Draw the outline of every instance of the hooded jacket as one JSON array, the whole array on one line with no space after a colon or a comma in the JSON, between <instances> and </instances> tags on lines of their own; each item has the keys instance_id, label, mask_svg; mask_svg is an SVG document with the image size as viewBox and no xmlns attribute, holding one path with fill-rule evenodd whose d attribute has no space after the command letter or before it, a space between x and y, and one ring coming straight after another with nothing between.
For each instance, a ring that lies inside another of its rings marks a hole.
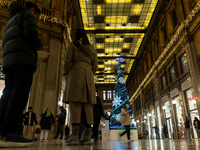
<instances>
[{"instance_id":1,"label":"hooded jacket","mask_svg":"<svg viewBox=\"0 0 200 150\"><path fill-rule=\"evenodd\" d=\"M2 42L3 54L3 71L6 72L6 69L11 66L18 65L27 65L33 67L35 73L37 66L37 48L39 48L43 47L43 44L41 40L38 35L38 29L37 20L35 16L32 12L28 11L26 7L22 4L19 2L14 1L9 5L8 10L8 14L10 18L10 20L5 27L4 31L3 44Z\"/></svg>"}]
</instances>

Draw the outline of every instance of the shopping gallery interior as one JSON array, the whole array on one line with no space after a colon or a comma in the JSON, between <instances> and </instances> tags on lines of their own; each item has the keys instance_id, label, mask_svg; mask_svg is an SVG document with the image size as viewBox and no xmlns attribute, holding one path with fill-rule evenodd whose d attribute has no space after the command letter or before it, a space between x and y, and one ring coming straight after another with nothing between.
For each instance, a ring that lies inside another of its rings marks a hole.
<instances>
[{"instance_id":1,"label":"shopping gallery interior","mask_svg":"<svg viewBox=\"0 0 200 150\"><path fill-rule=\"evenodd\" d=\"M59 149L57 150L72 149L92 150L100 149L104 150L108 149L119 150L117 149L163 150L195 150L200 149L199 139L193 123L195 116L199 119L200 111L200 47L199 43L200 37L200 0L17 0L25 5L29 1L36 3L41 12L38 22L39 35L44 44L47 48L38 52L38 63L37 70L34 75L33 81L30 92L27 108L31 106L36 114L38 120L40 115L49 107L55 117L59 112L59 106L63 106L66 110L66 125L70 123L69 104L63 103L66 81L63 75L63 69L66 49L69 41L68 38L73 39L76 29L80 28L85 30L86 36L97 52L98 62L98 70L94 77L94 81L96 89L96 95L100 98L105 116L100 122L99 131L99 141L86 146L66 146L64 140L60 141L51 141L56 133L57 126L56 122L52 124L51 131L49 131L48 142L40 142L39 137L31 147L25 149L30 150L36 149L43 150ZM120 114L115 113L115 109L120 107L125 103L129 103L129 109L132 117L131 128L131 132L132 142L127 142L126 135L121 139L116 138L118 133L123 131L124 129L110 123L113 118L119 120ZM8 13L8 7L11 2L16 0L0 0L0 64L2 64L2 42L5 26L9 20ZM0 77L0 86L1 94L5 86L4 81L5 77L1 68ZM190 121L190 129L191 140L188 139L188 133L185 127L186 116ZM163 130L166 125L168 138L164 137ZM159 130L159 137L158 139L155 130L156 125ZM30 134L34 138L35 130Z\"/></svg>"}]
</instances>

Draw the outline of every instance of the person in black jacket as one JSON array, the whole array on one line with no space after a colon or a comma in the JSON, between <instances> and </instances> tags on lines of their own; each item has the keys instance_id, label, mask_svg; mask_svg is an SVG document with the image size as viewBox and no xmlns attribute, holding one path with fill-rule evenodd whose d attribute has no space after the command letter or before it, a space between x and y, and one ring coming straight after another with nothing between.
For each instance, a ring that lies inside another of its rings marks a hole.
<instances>
[{"instance_id":1,"label":"person in black jacket","mask_svg":"<svg viewBox=\"0 0 200 150\"><path fill-rule=\"evenodd\" d=\"M164 123L163 128L163 133L166 139L167 137L168 139L168 130L166 125Z\"/></svg>"},{"instance_id":2,"label":"person in black jacket","mask_svg":"<svg viewBox=\"0 0 200 150\"><path fill-rule=\"evenodd\" d=\"M36 114L33 112L32 107L29 107L28 110L29 111L25 113L24 129L24 133L23 134L24 138L28 139L32 139L33 137L33 132L34 128L33 130L34 126L33 126L35 122L36 126L38 123L36 118Z\"/></svg>"},{"instance_id":3,"label":"person in black jacket","mask_svg":"<svg viewBox=\"0 0 200 150\"><path fill-rule=\"evenodd\" d=\"M190 141L191 140L190 133L190 121L188 117L186 115L185 127L188 133L188 137Z\"/></svg>"},{"instance_id":4,"label":"person in black jacket","mask_svg":"<svg viewBox=\"0 0 200 150\"><path fill-rule=\"evenodd\" d=\"M195 117L193 123L194 126L196 130L197 136L199 139L200 137L199 129L200 127L200 122L197 117Z\"/></svg>"},{"instance_id":5,"label":"person in black jacket","mask_svg":"<svg viewBox=\"0 0 200 150\"><path fill-rule=\"evenodd\" d=\"M52 113L48 107L47 109L42 117L40 124L41 126L41 130L40 141L48 141L47 139L48 137L48 133L50 129L51 131L51 124L55 123L54 122L54 117Z\"/></svg>"},{"instance_id":6,"label":"person in black jacket","mask_svg":"<svg viewBox=\"0 0 200 150\"><path fill-rule=\"evenodd\" d=\"M60 114L56 116L58 118L57 122L58 122L57 128L57 132L55 137L54 138L55 141L58 137L60 133L60 140L64 139L63 138L63 133L65 121L66 115L66 111L63 106L61 106L59 107L60 111Z\"/></svg>"},{"instance_id":7,"label":"person in black jacket","mask_svg":"<svg viewBox=\"0 0 200 150\"><path fill-rule=\"evenodd\" d=\"M101 116L104 117L103 109L102 104L99 97L98 96L96 97L97 101L97 105L96 103L93 107L93 118L94 122L93 127L93 134L95 142L98 142L97 138L98 140L98 133L99 125L101 117Z\"/></svg>"},{"instance_id":8,"label":"person in black jacket","mask_svg":"<svg viewBox=\"0 0 200 150\"><path fill-rule=\"evenodd\" d=\"M10 18L9 22L5 25L4 34L2 45L3 53L3 62L2 66L5 74L5 87L3 91L0 102L0 147L22 147L31 145L34 142L31 140L27 140L20 136L15 134L19 122L20 116L24 108L26 107L33 78L33 74L37 68L37 49L43 49L43 43L39 37L38 32L38 27L37 22L40 12L40 11L36 4L31 2L27 2L26 6L19 2L13 1L8 8L8 14ZM9 143L12 141L12 144Z\"/></svg>"},{"instance_id":9,"label":"person in black jacket","mask_svg":"<svg viewBox=\"0 0 200 150\"><path fill-rule=\"evenodd\" d=\"M68 123L65 128L65 136L66 140L68 140L70 129Z\"/></svg>"}]
</instances>

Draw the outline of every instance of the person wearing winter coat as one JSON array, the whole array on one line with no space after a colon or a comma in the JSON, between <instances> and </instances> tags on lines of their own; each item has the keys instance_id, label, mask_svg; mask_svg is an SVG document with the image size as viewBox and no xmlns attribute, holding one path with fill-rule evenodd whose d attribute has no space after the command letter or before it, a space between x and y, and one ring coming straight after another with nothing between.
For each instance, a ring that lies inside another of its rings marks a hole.
<instances>
[{"instance_id":1,"label":"person wearing winter coat","mask_svg":"<svg viewBox=\"0 0 200 150\"><path fill-rule=\"evenodd\" d=\"M163 128L163 133L166 139L167 137L168 139L168 130L166 125L164 123Z\"/></svg>"},{"instance_id":2,"label":"person wearing winter coat","mask_svg":"<svg viewBox=\"0 0 200 150\"><path fill-rule=\"evenodd\" d=\"M8 8L8 15L10 19L6 25L4 31L4 35L2 44L3 54L3 64L2 62L3 71L5 74L5 87L2 94L0 102L0 147L24 147L33 144L33 141L24 138L20 136L15 134L17 129L20 117L23 110L27 104L33 79L33 75L37 68L37 50L44 48L43 43L39 37L38 32L38 28L37 21L40 15L40 11L36 4L31 2L27 2L26 5L16 1L12 1Z\"/></svg>"},{"instance_id":3,"label":"person wearing winter coat","mask_svg":"<svg viewBox=\"0 0 200 150\"><path fill-rule=\"evenodd\" d=\"M47 140L48 138L48 133L51 129L51 126L54 122L54 117L52 113L48 107L47 109L43 115L41 119L40 126L41 124L41 130L40 141L49 141Z\"/></svg>"},{"instance_id":4,"label":"person wearing winter coat","mask_svg":"<svg viewBox=\"0 0 200 150\"><path fill-rule=\"evenodd\" d=\"M157 125L153 126L155 127L151 127L154 128L156 136L156 139L160 139L159 133L159 129Z\"/></svg>"},{"instance_id":5,"label":"person wearing winter coat","mask_svg":"<svg viewBox=\"0 0 200 150\"><path fill-rule=\"evenodd\" d=\"M78 133L80 124L86 126L85 130L82 136L80 143L83 144L91 144L91 124L93 124L93 110L93 105L96 104L96 98L95 94L96 90L95 91L94 76L95 73L98 69L97 52L92 45L90 45L84 29L77 29L75 33L73 43L69 41L66 50L64 68L63 74L67 79L63 102L69 103L70 119L71 124L72 122L72 132L70 137L66 143L66 145L78 145L79 143Z\"/></svg>"},{"instance_id":6,"label":"person wearing winter coat","mask_svg":"<svg viewBox=\"0 0 200 150\"><path fill-rule=\"evenodd\" d=\"M104 117L103 109L102 104L99 97L97 95L96 100L97 98L97 104L94 105L93 110L93 118L94 122L93 127L93 134L95 142L98 142L97 138L98 140L98 131L101 118L102 117Z\"/></svg>"},{"instance_id":7,"label":"person wearing winter coat","mask_svg":"<svg viewBox=\"0 0 200 150\"><path fill-rule=\"evenodd\" d=\"M197 137L200 138L199 127L200 129L200 122L197 117L195 117L193 123L195 129L197 134Z\"/></svg>"},{"instance_id":8,"label":"person wearing winter coat","mask_svg":"<svg viewBox=\"0 0 200 150\"><path fill-rule=\"evenodd\" d=\"M188 136L189 140L191 140L190 131L190 121L188 117L186 115L186 120L184 124L185 124L185 128L187 131L188 132Z\"/></svg>"},{"instance_id":9,"label":"person wearing winter coat","mask_svg":"<svg viewBox=\"0 0 200 150\"><path fill-rule=\"evenodd\" d=\"M128 106L124 105L124 106L121 110L121 116L119 122L121 122L122 126L124 126L126 129L124 132L119 135L119 137L121 137L125 134L127 134L127 137L128 141L132 141L130 138L130 130L131 120L130 115L128 111Z\"/></svg>"}]
</instances>

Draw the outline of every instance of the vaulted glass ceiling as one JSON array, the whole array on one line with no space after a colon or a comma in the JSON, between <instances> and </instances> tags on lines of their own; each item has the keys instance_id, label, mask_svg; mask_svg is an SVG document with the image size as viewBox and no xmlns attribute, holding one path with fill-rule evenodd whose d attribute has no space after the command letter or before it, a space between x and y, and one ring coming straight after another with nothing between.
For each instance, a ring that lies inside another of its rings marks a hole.
<instances>
[{"instance_id":1,"label":"vaulted glass ceiling","mask_svg":"<svg viewBox=\"0 0 200 150\"><path fill-rule=\"evenodd\" d=\"M97 51L98 55L99 69L95 77L95 84L111 84L115 83L115 78L118 65L114 58L123 57L125 61L122 65L123 70L125 74L125 78L126 80L133 64L135 58L136 58L144 37L147 28L149 24L157 4L159 0L79 0L81 11L84 28L86 32L91 44L93 44Z\"/></svg>"}]
</instances>

